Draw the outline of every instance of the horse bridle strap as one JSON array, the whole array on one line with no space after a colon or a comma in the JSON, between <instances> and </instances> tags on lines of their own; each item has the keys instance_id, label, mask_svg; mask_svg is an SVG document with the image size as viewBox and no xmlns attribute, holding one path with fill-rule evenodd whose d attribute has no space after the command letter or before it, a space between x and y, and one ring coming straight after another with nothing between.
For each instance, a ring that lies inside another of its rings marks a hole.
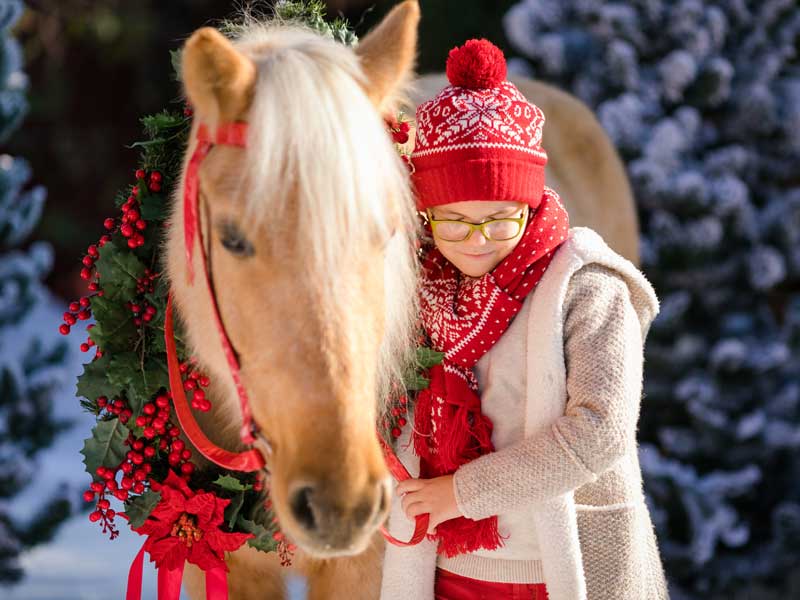
<instances>
[{"instance_id":1,"label":"horse bridle strap","mask_svg":"<svg viewBox=\"0 0 800 600\"><path fill-rule=\"evenodd\" d=\"M239 363L223 324L209 275L199 219L199 167L214 144L222 144L241 147L246 145L247 123L238 122L219 127L213 139L203 123L197 129L197 144L189 162L184 184L184 236L189 284L194 283L194 251L199 242L203 277L212 307L212 315L238 395L242 419L240 438L246 445L253 445L258 433L253 423L248 396L241 381ZM238 453L222 449L207 438L194 417L183 389L174 337L173 314L173 298L170 292L165 317L165 336L170 384L175 410L185 435L204 457L221 467L236 471L251 472L263 469L266 463L263 453L254 448Z\"/></svg>"},{"instance_id":2,"label":"horse bridle strap","mask_svg":"<svg viewBox=\"0 0 800 600\"><path fill-rule=\"evenodd\" d=\"M204 457L216 464L227 469L244 472L253 472L262 469L265 465L264 455L256 449L252 449L238 453L229 451L221 448L208 439L195 419L184 391L175 344L173 320L173 299L171 293L168 297L165 319L165 336L168 364L169 378L173 403L181 428L186 436Z\"/></svg>"},{"instance_id":3,"label":"horse bridle strap","mask_svg":"<svg viewBox=\"0 0 800 600\"><path fill-rule=\"evenodd\" d=\"M247 122L220 124L213 138L204 123L198 126L196 147L189 162L184 184L184 237L189 283L194 283L193 259L195 247L199 244L203 275L212 306L213 317L239 398L242 417L241 440L248 445L252 445L258 435L269 448L269 444L259 433L253 421L248 397L241 380L239 363L222 321L210 278L199 219L199 169L202 162L215 144L246 148ZM185 435L204 457L223 468L245 472L253 472L265 467L264 455L254 448L238 453L220 448L207 438L194 417L184 391L174 337L173 314L173 297L169 294L165 320L165 337L167 352L170 385L176 413ZM415 531L410 541L403 542L393 537L382 526L381 531L390 543L400 546L415 545L422 541L428 529L429 515L416 516ZM411 477L390 447L378 433L387 466L396 480L401 481Z\"/></svg>"}]
</instances>

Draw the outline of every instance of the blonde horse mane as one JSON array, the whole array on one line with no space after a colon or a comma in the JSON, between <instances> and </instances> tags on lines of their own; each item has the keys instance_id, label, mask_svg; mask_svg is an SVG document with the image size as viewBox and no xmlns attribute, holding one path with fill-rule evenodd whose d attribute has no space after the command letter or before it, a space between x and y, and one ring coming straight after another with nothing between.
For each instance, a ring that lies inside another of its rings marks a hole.
<instances>
[{"instance_id":1,"label":"blonde horse mane","mask_svg":"<svg viewBox=\"0 0 800 600\"><path fill-rule=\"evenodd\" d=\"M308 29L274 20L265 22L248 19L236 32L234 45L254 62L259 73L249 116L248 148L244 168L250 189L246 220L256 226L268 220L278 222L292 209L305 230L304 240L308 269L303 275L316 282L327 306L344 306L338 299L340 274L349 269L348 258L355 241L366 236L385 241L385 334L381 346L378 370L378 415L382 414L412 356L416 337L416 299L417 265L413 246L417 227L407 170L394 148L381 117L364 93L364 76L357 57L351 50ZM294 198L292 205L281 200Z\"/></svg>"}]
</instances>

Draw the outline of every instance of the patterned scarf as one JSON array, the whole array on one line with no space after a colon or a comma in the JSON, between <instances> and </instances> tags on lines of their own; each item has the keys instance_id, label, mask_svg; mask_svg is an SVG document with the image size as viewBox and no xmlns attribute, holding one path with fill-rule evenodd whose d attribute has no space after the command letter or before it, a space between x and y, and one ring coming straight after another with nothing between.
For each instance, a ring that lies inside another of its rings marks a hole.
<instances>
[{"instance_id":1,"label":"patterned scarf","mask_svg":"<svg viewBox=\"0 0 800 600\"><path fill-rule=\"evenodd\" d=\"M430 386L418 395L415 411L414 447L421 460L420 478L431 478L453 473L458 467L494 450L491 440L492 422L482 413L477 381L473 368L481 357L498 341L522 306L524 299L536 286L548 266L557 247L566 240L569 228L568 216L555 191L545 187L541 203L529 216L525 232L512 253L490 272L479 278L466 278L434 247L423 258L423 279L420 292L422 324L435 349L446 354L443 362L429 369ZM497 516L476 521L461 517L441 523L430 538L438 541L438 553L449 557L482 549L492 550L503 545L497 527Z\"/></svg>"}]
</instances>

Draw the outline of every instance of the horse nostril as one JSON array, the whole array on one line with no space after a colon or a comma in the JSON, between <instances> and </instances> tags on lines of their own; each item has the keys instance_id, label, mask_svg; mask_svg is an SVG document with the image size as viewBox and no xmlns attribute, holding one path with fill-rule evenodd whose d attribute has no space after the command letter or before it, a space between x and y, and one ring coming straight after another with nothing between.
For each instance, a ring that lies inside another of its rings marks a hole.
<instances>
[{"instance_id":1,"label":"horse nostril","mask_svg":"<svg viewBox=\"0 0 800 600\"><path fill-rule=\"evenodd\" d=\"M309 486L303 486L291 495L290 504L292 513L299 523L308 531L314 531L317 527L317 523L311 505L312 500L313 488Z\"/></svg>"}]
</instances>

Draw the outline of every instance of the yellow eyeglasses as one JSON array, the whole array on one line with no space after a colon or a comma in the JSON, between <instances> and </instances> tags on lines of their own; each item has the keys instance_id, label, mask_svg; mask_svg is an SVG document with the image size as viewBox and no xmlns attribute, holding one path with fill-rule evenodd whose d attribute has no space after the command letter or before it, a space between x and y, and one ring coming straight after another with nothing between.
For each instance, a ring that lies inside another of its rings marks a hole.
<instances>
[{"instance_id":1,"label":"yellow eyeglasses","mask_svg":"<svg viewBox=\"0 0 800 600\"><path fill-rule=\"evenodd\" d=\"M434 219L430 209L427 209L427 215L434 235L445 241L458 242L467 240L478 229L486 239L492 241L505 241L515 238L521 231L527 218L527 209L519 218L509 218L493 219L480 223L474 223L458 220L446 220Z\"/></svg>"}]
</instances>

